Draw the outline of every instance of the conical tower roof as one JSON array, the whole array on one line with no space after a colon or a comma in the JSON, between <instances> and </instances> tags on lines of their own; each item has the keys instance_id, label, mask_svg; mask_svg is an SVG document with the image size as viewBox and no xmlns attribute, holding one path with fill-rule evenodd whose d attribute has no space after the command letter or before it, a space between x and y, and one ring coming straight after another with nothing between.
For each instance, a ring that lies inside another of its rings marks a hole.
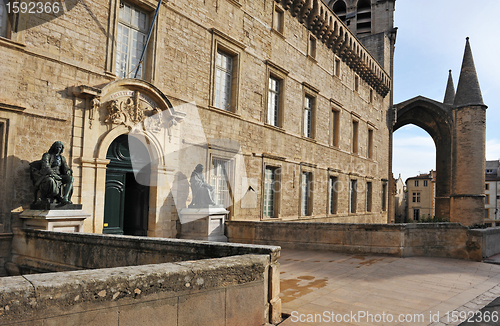
<instances>
[{"instance_id":1,"label":"conical tower roof","mask_svg":"<svg viewBox=\"0 0 500 326\"><path fill-rule=\"evenodd\" d=\"M454 107L473 106L485 106L483 102L482 96L476 72L471 49L469 42L469 38L467 36L465 51L463 59L462 66L454 102Z\"/></svg>"},{"instance_id":2,"label":"conical tower roof","mask_svg":"<svg viewBox=\"0 0 500 326\"><path fill-rule=\"evenodd\" d=\"M455 90L452 75L452 70L449 70L449 75L446 90L444 99L443 103L446 104L452 105L454 104L455 94Z\"/></svg>"}]
</instances>

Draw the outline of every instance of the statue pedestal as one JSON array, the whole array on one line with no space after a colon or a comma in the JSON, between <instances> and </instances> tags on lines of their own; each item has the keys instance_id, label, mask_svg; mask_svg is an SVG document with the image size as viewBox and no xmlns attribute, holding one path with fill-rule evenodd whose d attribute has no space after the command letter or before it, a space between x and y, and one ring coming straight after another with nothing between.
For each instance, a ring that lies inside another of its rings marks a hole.
<instances>
[{"instance_id":1,"label":"statue pedestal","mask_svg":"<svg viewBox=\"0 0 500 326\"><path fill-rule=\"evenodd\" d=\"M43 230L66 232L76 233L77 232L83 232L83 226L84 220L91 216L80 209L61 209L62 207L57 209L43 210L39 210L29 209L20 214L20 218L24 219L24 227L29 228Z\"/></svg>"},{"instance_id":2,"label":"statue pedestal","mask_svg":"<svg viewBox=\"0 0 500 326\"><path fill-rule=\"evenodd\" d=\"M224 223L229 211L223 208L213 207L208 208L188 208L182 209L179 213L179 217L181 224L181 230L179 238L184 239L204 240L222 242L227 242L227 238L224 234Z\"/></svg>"}]
</instances>

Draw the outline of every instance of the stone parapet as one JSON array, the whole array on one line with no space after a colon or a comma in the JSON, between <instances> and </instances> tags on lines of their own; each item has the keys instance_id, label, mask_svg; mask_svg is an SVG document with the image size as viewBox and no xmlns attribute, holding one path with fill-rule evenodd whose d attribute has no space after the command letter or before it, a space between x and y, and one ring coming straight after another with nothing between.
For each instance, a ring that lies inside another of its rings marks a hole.
<instances>
[{"instance_id":1,"label":"stone parapet","mask_svg":"<svg viewBox=\"0 0 500 326\"><path fill-rule=\"evenodd\" d=\"M121 325L125 324L164 325L262 325L266 323L262 300L266 286L264 273L269 263L269 255L245 255L196 261L68 272L63 273L30 275L0 278L0 324L19 325L27 321L31 323L44 322L53 325Z\"/></svg>"},{"instance_id":2,"label":"stone parapet","mask_svg":"<svg viewBox=\"0 0 500 326\"><path fill-rule=\"evenodd\" d=\"M279 244L282 248L305 250L330 250L339 252L369 254L384 254L402 257L419 256L456 258L480 261L484 258L500 252L500 229L471 230L458 223L378 224L350 224L328 223L292 222L260 222L226 221L226 235L231 242L275 245Z\"/></svg>"}]
</instances>

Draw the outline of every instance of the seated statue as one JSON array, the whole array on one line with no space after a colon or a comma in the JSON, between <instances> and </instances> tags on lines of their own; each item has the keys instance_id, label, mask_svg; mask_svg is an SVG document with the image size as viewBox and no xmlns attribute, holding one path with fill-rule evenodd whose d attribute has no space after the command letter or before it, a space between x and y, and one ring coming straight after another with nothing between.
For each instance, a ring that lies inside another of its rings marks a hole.
<instances>
[{"instance_id":1,"label":"seated statue","mask_svg":"<svg viewBox=\"0 0 500 326\"><path fill-rule=\"evenodd\" d=\"M57 141L52 144L52 145L48 152L44 153L41 160L30 163L30 176L35 187L34 196L34 203L38 202L53 203L55 199L60 205L73 204L70 200L71 198L73 187L73 180L72 171L69 167L65 159L62 155L64 148L63 142ZM38 192L40 192L40 197L38 197Z\"/></svg>"},{"instance_id":2,"label":"seated statue","mask_svg":"<svg viewBox=\"0 0 500 326\"><path fill-rule=\"evenodd\" d=\"M191 175L190 181L192 193L193 198L189 208L207 208L211 205L215 205L215 202L213 200L213 187L206 182L203 173L204 166L202 164L198 164L194 170Z\"/></svg>"}]
</instances>

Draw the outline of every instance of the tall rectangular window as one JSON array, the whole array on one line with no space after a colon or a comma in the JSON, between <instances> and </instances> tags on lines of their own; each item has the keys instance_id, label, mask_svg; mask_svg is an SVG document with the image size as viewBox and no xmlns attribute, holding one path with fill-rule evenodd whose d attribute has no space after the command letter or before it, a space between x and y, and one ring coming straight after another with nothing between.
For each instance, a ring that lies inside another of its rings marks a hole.
<instances>
[{"instance_id":1,"label":"tall rectangular window","mask_svg":"<svg viewBox=\"0 0 500 326\"><path fill-rule=\"evenodd\" d=\"M486 194L485 197L485 204L489 204L490 202L490 198L489 194Z\"/></svg>"},{"instance_id":2,"label":"tall rectangular window","mask_svg":"<svg viewBox=\"0 0 500 326\"><path fill-rule=\"evenodd\" d=\"M366 195L366 210L367 212L371 212L372 210L372 182L367 182Z\"/></svg>"},{"instance_id":3,"label":"tall rectangular window","mask_svg":"<svg viewBox=\"0 0 500 326\"><path fill-rule=\"evenodd\" d=\"M217 50L216 59L215 84L215 97L214 106L227 111L231 111L231 104L233 72L233 57L225 53Z\"/></svg>"},{"instance_id":4,"label":"tall rectangular window","mask_svg":"<svg viewBox=\"0 0 500 326\"><path fill-rule=\"evenodd\" d=\"M370 129L368 131L368 138L367 155L368 153L367 157L371 159L373 158L373 131L374 130Z\"/></svg>"},{"instance_id":5,"label":"tall rectangular window","mask_svg":"<svg viewBox=\"0 0 500 326\"><path fill-rule=\"evenodd\" d=\"M414 186L417 187L419 186L419 181L417 180L414 181Z\"/></svg>"},{"instance_id":6,"label":"tall rectangular window","mask_svg":"<svg viewBox=\"0 0 500 326\"><path fill-rule=\"evenodd\" d=\"M118 28L116 49L116 74L121 78L134 77L137 70L137 78L144 78L144 56L142 65L139 68L139 61L146 42L148 30L148 15L139 9L124 2L120 2Z\"/></svg>"},{"instance_id":7,"label":"tall rectangular window","mask_svg":"<svg viewBox=\"0 0 500 326\"><path fill-rule=\"evenodd\" d=\"M312 116L313 104L314 98L306 95L304 101L304 119L303 117L304 124L303 128L304 128L303 132L305 137L312 138Z\"/></svg>"},{"instance_id":8,"label":"tall rectangular window","mask_svg":"<svg viewBox=\"0 0 500 326\"><path fill-rule=\"evenodd\" d=\"M369 103L372 104L373 102L373 97L374 99L373 93L373 89L370 88L369 97Z\"/></svg>"},{"instance_id":9,"label":"tall rectangular window","mask_svg":"<svg viewBox=\"0 0 500 326\"><path fill-rule=\"evenodd\" d=\"M352 213L356 213L357 203L357 180L350 180L350 185L349 190L350 194L349 199L349 212Z\"/></svg>"},{"instance_id":10,"label":"tall rectangular window","mask_svg":"<svg viewBox=\"0 0 500 326\"><path fill-rule=\"evenodd\" d=\"M414 221L418 221L420 216L420 209L413 209L413 219Z\"/></svg>"},{"instance_id":11,"label":"tall rectangular window","mask_svg":"<svg viewBox=\"0 0 500 326\"><path fill-rule=\"evenodd\" d=\"M412 202L417 203L421 202L420 201L420 193L416 192L413 192L412 201Z\"/></svg>"},{"instance_id":12,"label":"tall rectangular window","mask_svg":"<svg viewBox=\"0 0 500 326\"><path fill-rule=\"evenodd\" d=\"M231 205L230 186L230 182L232 174L232 163L230 160L226 160L217 158L213 158L212 161L211 180L211 184L214 189L214 200L216 204L224 207L228 207Z\"/></svg>"},{"instance_id":13,"label":"tall rectangular window","mask_svg":"<svg viewBox=\"0 0 500 326\"><path fill-rule=\"evenodd\" d=\"M274 30L275 30L280 33L283 34L284 28L284 12L282 9L275 5L274 9L274 19L273 26Z\"/></svg>"},{"instance_id":14,"label":"tall rectangular window","mask_svg":"<svg viewBox=\"0 0 500 326\"><path fill-rule=\"evenodd\" d=\"M268 124L279 127L279 122L280 116L279 118L280 96L280 87L281 81L271 76L269 79L269 83L268 106Z\"/></svg>"},{"instance_id":15,"label":"tall rectangular window","mask_svg":"<svg viewBox=\"0 0 500 326\"><path fill-rule=\"evenodd\" d=\"M428 180L424 180L423 182L423 186L426 187L428 186Z\"/></svg>"},{"instance_id":16,"label":"tall rectangular window","mask_svg":"<svg viewBox=\"0 0 500 326\"><path fill-rule=\"evenodd\" d=\"M387 198L387 184L385 183L383 183L382 188L382 211L386 211L387 207L387 202L386 204Z\"/></svg>"},{"instance_id":17,"label":"tall rectangular window","mask_svg":"<svg viewBox=\"0 0 500 326\"><path fill-rule=\"evenodd\" d=\"M338 184L338 178L333 176L330 176L329 181L329 193L328 210L329 214L335 214L337 213L338 193L338 188L337 190Z\"/></svg>"},{"instance_id":18,"label":"tall rectangular window","mask_svg":"<svg viewBox=\"0 0 500 326\"><path fill-rule=\"evenodd\" d=\"M334 109L332 109L331 116L331 145L337 147L339 146L339 142L340 122L340 112Z\"/></svg>"},{"instance_id":19,"label":"tall rectangular window","mask_svg":"<svg viewBox=\"0 0 500 326\"><path fill-rule=\"evenodd\" d=\"M336 77L340 77L341 73L341 61L340 59L336 57L335 60L335 72L334 72Z\"/></svg>"},{"instance_id":20,"label":"tall rectangular window","mask_svg":"<svg viewBox=\"0 0 500 326\"><path fill-rule=\"evenodd\" d=\"M358 152L358 132L359 122L357 121L353 121L352 124L352 152L355 154L359 153Z\"/></svg>"},{"instance_id":21,"label":"tall rectangular window","mask_svg":"<svg viewBox=\"0 0 500 326\"><path fill-rule=\"evenodd\" d=\"M356 74L355 76L354 83L354 89L357 93L359 90L359 78Z\"/></svg>"},{"instance_id":22,"label":"tall rectangular window","mask_svg":"<svg viewBox=\"0 0 500 326\"><path fill-rule=\"evenodd\" d=\"M264 186L264 217L276 217L275 211L276 191L275 187L276 185L276 168L270 167L265 167Z\"/></svg>"},{"instance_id":23,"label":"tall rectangular window","mask_svg":"<svg viewBox=\"0 0 500 326\"><path fill-rule=\"evenodd\" d=\"M301 216L310 216L311 214L312 209L311 204L311 191L312 173L310 172L302 172L301 179Z\"/></svg>"},{"instance_id":24,"label":"tall rectangular window","mask_svg":"<svg viewBox=\"0 0 500 326\"><path fill-rule=\"evenodd\" d=\"M316 58L316 39L314 36L310 35L309 37L308 46L308 55L313 58Z\"/></svg>"},{"instance_id":25,"label":"tall rectangular window","mask_svg":"<svg viewBox=\"0 0 500 326\"><path fill-rule=\"evenodd\" d=\"M489 218L489 209L485 209L485 213L484 218L487 219Z\"/></svg>"},{"instance_id":26,"label":"tall rectangular window","mask_svg":"<svg viewBox=\"0 0 500 326\"><path fill-rule=\"evenodd\" d=\"M489 185L487 182L485 185L485 190L489 190Z\"/></svg>"}]
</instances>

